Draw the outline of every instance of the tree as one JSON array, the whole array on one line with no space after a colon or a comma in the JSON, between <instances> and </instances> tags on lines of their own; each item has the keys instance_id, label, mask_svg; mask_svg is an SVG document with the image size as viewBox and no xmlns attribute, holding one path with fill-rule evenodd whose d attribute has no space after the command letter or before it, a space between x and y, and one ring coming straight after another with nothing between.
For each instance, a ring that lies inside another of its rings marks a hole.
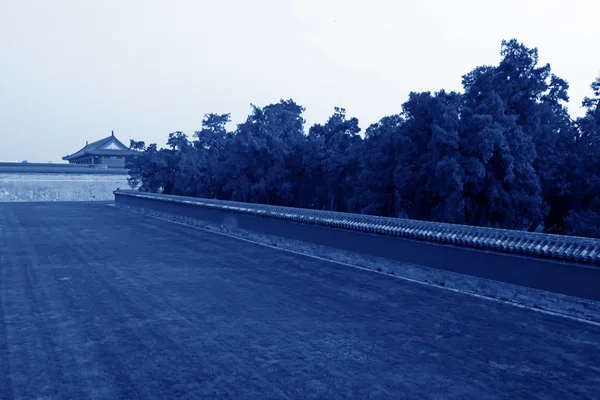
<instances>
[{"instance_id":1,"label":"tree","mask_svg":"<svg viewBox=\"0 0 600 400\"><path fill-rule=\"evenodd\" d=\"M193 133L196 140L192 143L197 151L198 164L196 173L197 175L197 193L201 196L211 198L229 198L222 189L225 185L225 180L223 166L225 159L225 151L226 143L231 134L227 132L225 125L231 120L229 113L225 114L212 114L205 114L202 124L202 129Z\"/></svg>"},{"instance_id":2,"label":"tree","mask_svg":"<svg viewBox=\"0 0 600 400\"><path fill-rule=\"evenodd\" d=\"M398 216L398 192L394 183L394 173L397 163L397 152L400 151L402 128L405 119L400 115L387 116L367 128L360 156L360 171L354 189L353 195L349 202L349 210L368 214L392 217Z\"/></svg>"},{"instance_id":3,"label":"tree","mask_svg":"<svg viewBox=\"0 0 600 400\"><path fill-rule=\"evenodd\" d=\"M167 180L165 175L168 167L167 160L164 156L164 151L158 149L156 144L151 144L138 154L126 157L125 166L129 172L128 183L132 189L137 189L146 192L161 193L167 184Z\"/></svg>"},{"instance_id":4,"label":"tree","mask_svg":"<svg viewBox=\"0 0 600 400\"><path fill-rule=\"evenodd\" d=\"M228 157L224 166L227 179L226 188L234 200L281 205L294 205L298 194L295 182L303 169L299 155L305 140L303 132L304 119L302 117L303 108L290 99L262 108L252 105L253 110L245 122L239 125L226 150Z\"/></svg>"},{"instance_id":5,"label":"tree","mask_svg":"<svg viewBox=\"0 0 600 400\"><path fill-rule=\"evenodd\" d=\"M133 188L137 188L142 191L158 193L173 194L187 194L186 190L182 189L185 181L185 172L182 173L178 165L181 157L181 152L189 146L186 135L180 132L169 133L169 139L167 143L172 149L158 149L157 144L152 144L144 148L144 142L139 142L134 140L130 140L130 149L135 150L137 154L126 157L125 163L125 167L129 172L128 184Z\"/></svg>"},{"instance_id":6,"label":"tree","mask_svg":"<svg viewBox=\"0 0 600 400\"><path fill-rule=\"evenodd\" d=\"M583 106L586 110L585 116L578 119L577 124L579 128L579 136L577 140L577 154L579 158L579 166L578 170L580 189L576 196L577 200L572 210L570 210L566 219L566 233L582 236L600 237L600 166L598 160L600 160L600 75L591 85L594 97L586 97L583 102Z\"/></svg>"},{"instance_id":7,"label":"tree","mask_svg":"<svg viewBox=\"0 0 600 400\"><path fill-rule=\"evenodd\" d=\"M399 193L401 208L408 218L459 223L464 221L463 185L464 173L461 163L459 128L460 95L453 92L448 93L443 90L433 95L429 92L419 93L410 93L408 101L403 104L403 114L405 121L402 130L394 176L394 180Z\"/></svg>"},{"instance_id":8,"label":"tree","mask_svg":"<svg viewBox=\"0 0 600 400\"><path fill-rule=\"evenodd\" d=\"M143 141L137 141L133 139L130 139L130 144L129 149L135 151L144 151L145 149L145 142Z\"/></svg>"},{"instance_id":9,"label":"tree","mask_svg":"<svg viewBox=\"0 0 600 400\"><path fill-rule=\"evenodd\" d=\"M536 149L536 156L532 164L540 180L544 202L542 209L542 216L546 231L553 232L561 232L564 225L564 206L570 202L571 191L570 186L572 165L567 154L572 151L574 132L566 106L568 99L568 83L551 72L550 64L538 65L539 59L537 48L528 48L516 40L502 41L501 54L503 58L491 77L493 86L505 105L507 114L516 117L516 122L525 136L531 137ZM540 221L533 220L530 230L534 230Z\"/></svg>"},{"instance_id":10,"label":"tree","mask_svg":"<svg viewBox=\"0 0 600 400\"><path fill-rule=\"evenodd\" d=\"M180 131L169 133L167 144L171 149L161 149L161 156L166 160L165 183L163 187L163 193L167 194L184 195L195 195L194 177L189 174L194 171L190 166L193 155L188 154L193 151L193 149L186 134Z\"/></svg>"},{"instance_id":11,"label":"tree","mask_svg":"<svg viewBox=\"0 0 600 400\"><path fill-rule=\"evenodd\" d=\"M466 178L464 184L465 222L473 225L497 227L512 229L527 229L542 219L542 189L533 164L537 156L533 139L518 123L519 117L502 96L511 92L504 87L502 76L495 67L479 67L463 77L463 85L465 89L464 104L461 113L461 151L464 157L463 166Z\"/></svg>"},{"instance_id":12,"label":"tree","mask_svg":"<svg viewBox=\"0 0 600 400\"><path fill-rule=\"evenodd\" d=\"M211 114L205 114L202 123L202 129L194 133L195 140L194 144L197 148L207 150L222 150L226 139L228 135L226 128L226 124L231 121L230 113L222 114L209 113Z\"/></svg>"},{"instance_id":13,"label":"tree","mask_svg":"<svg viewBox=\"0 0 600 400\"><path fill-rule=\"evenodd\" d=\"M307 161L309 173L313 178L315 201L319 208L326 208L333 211L348 211L347 201L352 195L355 182L359 172L360 163L359 159L362 139L359 135L360 130L357 118L346 119L345 114L336 113L328 119L326 125L316 124L309 129L308 139L314 154Z\"/></svg>"}]
</instances>

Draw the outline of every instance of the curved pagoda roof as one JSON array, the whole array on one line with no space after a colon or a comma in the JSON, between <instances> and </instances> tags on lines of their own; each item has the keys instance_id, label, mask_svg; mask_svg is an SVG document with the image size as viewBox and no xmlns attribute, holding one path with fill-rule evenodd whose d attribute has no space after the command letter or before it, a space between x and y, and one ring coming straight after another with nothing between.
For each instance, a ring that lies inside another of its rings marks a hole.
<instances>
[{"instance_id":1,"label":"curved pagoda roof","mask_svg":"<svg viewBox=\"0 0 600 400\"><path fill-rule=\"evenodd\" d=\"M109 156L124 157L129 155L136 154L136 152L131 150L115 137L113 131L111 135L105 138L88 144L78 151L70 155L62 157L63 160L71 160L89 156Z\"/></svg>"}]
</instances>

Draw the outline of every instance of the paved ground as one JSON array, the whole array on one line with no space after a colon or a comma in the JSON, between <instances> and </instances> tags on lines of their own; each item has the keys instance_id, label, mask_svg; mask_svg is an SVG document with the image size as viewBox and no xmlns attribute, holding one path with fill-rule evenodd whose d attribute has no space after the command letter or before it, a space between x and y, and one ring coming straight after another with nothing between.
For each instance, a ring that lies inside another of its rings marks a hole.
<instances>
[{"instance_id":1,"label":"paved ground","mask_svg":"<svg viewBox=\"0 0 600 400\"><path fill-rule=\"evenodd\" d=\"M458 399L517 398L570 399L592 398L600 392L600 328L399 280L390 277L306 258L114 209L99 203L4 203L0 205L0 399L112 399L213 398L252 399L319 398Z\"/></svg>"}]
</instances>

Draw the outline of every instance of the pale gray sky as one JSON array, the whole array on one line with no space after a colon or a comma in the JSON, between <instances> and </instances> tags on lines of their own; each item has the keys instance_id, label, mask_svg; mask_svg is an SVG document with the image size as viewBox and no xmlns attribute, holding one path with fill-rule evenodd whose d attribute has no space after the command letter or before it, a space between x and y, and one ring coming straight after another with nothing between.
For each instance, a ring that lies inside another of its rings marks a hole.
<instances>
[{"instance_id":1,"label":"pale gray sky","mask_svg":"<svg viewBox=\"0 0 600 400\"><path fill-rule=\"evenodd\" d=\"M515 38L539 50L541 62L550 62L555 73L570 82L571 112L581 116L580 103L600 70L600 23L600 0L451 0L394 1L390 0L102 0L0 0L0 160L57 161L91 141L110 135L111 129L127 145L130 138L164 145L169 132L180 130L190 134L200 128L204 113L231 113L234 124L243 121L250 111L250 102L260 106L290 98L306 107L307 125L325 121L338 103L345 107L349 115L358 117L363 130L383 116L399 112L410 91L461 90L461 76L479 65L498 63L501 39Z\"/></svg>"}]
</instances>

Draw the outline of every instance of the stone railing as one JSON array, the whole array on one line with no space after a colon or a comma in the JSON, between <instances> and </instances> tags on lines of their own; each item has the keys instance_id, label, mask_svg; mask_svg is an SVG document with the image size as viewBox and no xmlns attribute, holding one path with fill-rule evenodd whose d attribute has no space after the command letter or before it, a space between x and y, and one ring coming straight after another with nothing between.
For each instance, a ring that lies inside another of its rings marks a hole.
<instances>
[{"instance_id":1,"label":"stone railing","mask_svg":"<svg viewBox=\"0 0 600 400\"><path fill-rule=\"evenodd\" d=\"M116 190L115 196L121 196L151 199L240 214L245 214L262 217L361 232L472 248L496 252L511 253L563 261L600 265L600 240L596 239L545 234L461 225L354 214L236 202L145 193L131 190Z\"/></svg>"}]
</instances>

